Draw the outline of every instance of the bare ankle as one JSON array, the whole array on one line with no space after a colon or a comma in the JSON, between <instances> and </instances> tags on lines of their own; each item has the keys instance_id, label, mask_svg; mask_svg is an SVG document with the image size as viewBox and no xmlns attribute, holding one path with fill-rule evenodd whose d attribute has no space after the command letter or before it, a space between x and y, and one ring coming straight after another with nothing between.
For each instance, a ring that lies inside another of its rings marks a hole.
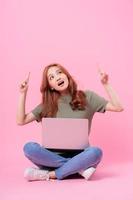
<instances>
[{"instance_id":1,"label":"bare ankle","mask_svg":"<svg viewBox=\"0 0 133 200\"><path fill-rule=\"evenodd\" d=\"M55 171L50 171L49 174L49 178L54 179L56 179L56 176Z\"/></svg>"}]
</instances>

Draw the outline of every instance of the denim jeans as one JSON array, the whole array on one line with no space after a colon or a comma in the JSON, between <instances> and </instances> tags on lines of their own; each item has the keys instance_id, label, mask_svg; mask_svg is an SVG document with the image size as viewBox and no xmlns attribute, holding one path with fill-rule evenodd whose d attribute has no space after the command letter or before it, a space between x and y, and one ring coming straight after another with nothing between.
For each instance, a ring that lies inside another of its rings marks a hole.
<instances>
[{"instance_id":1,"label":"denim jeans","mask_svg":"<svg viewBox=\"0 0 133 200\"><path fill-rule=\"evenodd\" d=\"M53 152L43 147L39 144L34 142L29 142L25 144L23 149L24 151L25 156L36 165L40 168L43 169L50 169L54 170L56 175L57 179L62 179L70 175L77 173L81 170L84 170L90 167L96 167L100 161L102 157L102 150L98 147L90 146L84 149L83 150L82 152L71 155L68 154L68 157L60 155L57 154L59 153Z\"/></svg>"}]
</instances>

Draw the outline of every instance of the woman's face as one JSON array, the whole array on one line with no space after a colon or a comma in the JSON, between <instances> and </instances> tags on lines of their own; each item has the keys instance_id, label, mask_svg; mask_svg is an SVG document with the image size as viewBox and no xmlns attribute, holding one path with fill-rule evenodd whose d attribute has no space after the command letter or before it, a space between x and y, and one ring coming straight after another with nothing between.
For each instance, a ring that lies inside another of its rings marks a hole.
<instances>
[{"instance_id":1,"label":"woman's face","mask_svg":"<svg viewBox=\"0 0 133 200\"><path fill-rule=\"evenodd\" d=\"M67 74L64 74L62 70L55 66L56 67L52 66L54 67L51 67L48 69L47 76L50 87L60 92L65 91L68 87L69 83L68 78L66 75Z\"/></svg>"}]
</instances>

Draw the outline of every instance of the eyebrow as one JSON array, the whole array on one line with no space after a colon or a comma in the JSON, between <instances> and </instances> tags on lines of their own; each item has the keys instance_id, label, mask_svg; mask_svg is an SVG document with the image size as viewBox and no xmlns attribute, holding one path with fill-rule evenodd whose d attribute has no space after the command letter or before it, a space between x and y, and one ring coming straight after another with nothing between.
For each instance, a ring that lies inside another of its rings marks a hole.
<instances>
[{"instance_id":1,"label":"eyebrow","mask_svg":"<svg viewBox=\"0 0 133 200\"><path fill-rule=\"evenodd\" d=\"M61 69L57 69L56 72L61 71ZM49 74L48 77L49 77L53 74Z\"/></svg>"}]
</instances>

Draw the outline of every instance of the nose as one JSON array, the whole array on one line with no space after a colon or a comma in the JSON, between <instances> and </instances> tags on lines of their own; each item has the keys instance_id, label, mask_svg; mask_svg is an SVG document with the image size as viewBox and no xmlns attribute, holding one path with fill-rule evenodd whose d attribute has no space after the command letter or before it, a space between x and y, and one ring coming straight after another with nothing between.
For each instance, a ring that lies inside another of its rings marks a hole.
<instances>
[{"instance_id":1,"label":"nose","mask_svg":"<svg viewBox=\"0 0 133 200\"><path fill-rule=\"evenodd\" d=\"M56 81L58 82L61 78L60 77L58 78L57 76Z\"/></svg>"}]
</instances>

